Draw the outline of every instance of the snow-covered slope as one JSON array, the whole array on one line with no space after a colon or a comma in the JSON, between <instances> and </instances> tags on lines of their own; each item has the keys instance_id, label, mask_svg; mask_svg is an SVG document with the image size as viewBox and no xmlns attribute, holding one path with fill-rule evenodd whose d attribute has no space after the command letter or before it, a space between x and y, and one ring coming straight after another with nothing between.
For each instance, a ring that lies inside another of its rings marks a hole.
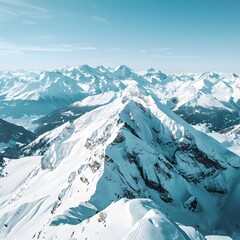
<instances>
[{"instance_id":1,"label":"snow-covered slope","mask_svg":"<svg viewBox=\"0 0 240 240\"><path fill-rule=\"evenodd\" d=\"M66 123L55 129L42 135L24 149L23 153L27 155L42 155L38 157L29 157L10 161L5 169L8 173L7 177L0 179L0 235L1 239L13 239L22 236L26 239L53 239L57 236L62 239L77 239L84 235L90 239L110 239L111 234L115 231L119 239L138 239L145 236L147 240L154 236L164 237L171 240L174 233L181 239L205 239L197 231L204 235L219 234L232 236L234 240L239 238L240 211L239 204L240 197L239 190L240 178L239 174L240 158L225 148L213 139L193 128L159 102L156 97L152 97L133 86L121 92L115 100L83 115L71 123ZM135 199L144 198L130 201L121 198ZM195 230L185 226L192 226ZM175 222L183 224L178 226ZM118 208L122 210L120 215ZM121 227L115 228L121 223ZM20 171L16 172L17 167Z\"/></svg>"},{"instance_id":2,"label":"snow-covered slope","mask_svg":"<svg viewBox=\"0 0 240 240\"><path fill-rule=\"evenodd\" d=\"M60 239L68 239L70 236L73 239L105 239L103 240L120 239L124 240L143 239L150 240L157 239L168 240L173 239L186 240L204 240L205 238L197 231L193 228L184 226L180 226L168 219L166 215L162 213L158 206L148 199L136 199L132 200L122 199L117 202L110 204L107 208L82 222L80 227L76 230L76 226L68 224L55 226L55 228L51 227L45 227L45 237L54 236Z\"/></svg>"},{"instance_id":3,"label":"snow-covered slope","mask_svg":"<svg viewBox=\"0 0 240 240\"><path fill-rule=\"evenodd\" d=\"M50 72L43 72L38 75L33 75L30 79L26 76L18 76L20 75L13 76L9 75L6 79L5 75L1 76L1 83L3 86L1 90L1 94L6 101L17 100L29 100L36 101L42 98L45 99L56 98L62 98L68 100L67 98L73 98L77 95L82 93L83 91L73 79L69 78L58 71L54 71Z\"/></svg>"},{"instance_id":4,"label":"snow-covered slope","mask_svg":"<svg viewBox=\"0 0 240 240\"><path fill-rule=\"evenodd\" d=\"M37 129L35 129L35 133L39 135L45 132L53 129L61 125L66 122L74 120L85 113L90 111L100 106L105 105L110 102L114 100L116 97L116 93L112 92L107 92L87 97L81 101L74 102L74 103L62 109L58 109L40 118L33 122L34 123L38 125Z\"/></svg>"}]
</instances>

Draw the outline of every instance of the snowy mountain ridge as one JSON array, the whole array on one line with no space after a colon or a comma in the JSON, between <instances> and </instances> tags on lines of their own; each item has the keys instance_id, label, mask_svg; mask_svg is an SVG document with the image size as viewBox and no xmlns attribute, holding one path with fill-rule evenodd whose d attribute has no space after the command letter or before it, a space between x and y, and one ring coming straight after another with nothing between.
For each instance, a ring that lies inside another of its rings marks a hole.
<instances>
[{"instance_id":1,"label":"snowy mountain ridge","mask_svg":"<svg viewBox=\"0 0 240 240\"><path fill-rule=\"evenodd\" d=\"M148 95L147 90L139 90L137 86L133 85L120 92L114 100L87 113L74 120L40 136L23 150L23 154L32 156L16 160L10 160L5 170L9 175L0 179L1 188L0 193L0 212L1 226L0 235L2 239L12 239L16 236L22 236L26 239L50 239L54 238L69 239L73 238L80 239L84 236L90 239L112 239L112 234L117 224L122 226L118 233L119 239L137 239L144 235L147 240L156 235L163 239L172 239L172 236L178 236L178 239L204 239L203 235L219 234L232 236L233 239L239 239L239 199L238 188L240 181L239 174L240 158L222 146L215 140L196 130L161 103L155 94ZM127 211L122 216L117 210L119 205ZM126 225L122 224L125 220L130 222ZM128 201L123 198L136 199ZM15 172L18 167L21 171ZM175 222L183 224L178 226Z\"/></svg>"},{"instance_id":2,"label":"snowy mountain ridge","mask_svg":"<svg viewBox=\"0 0 240 240\"><path fill-rule=\"evenodd\" d=\"M114 69L101 66L94 68L87 65L82 66L68 67L51 71L34 72L30 71L0 72L0 96L1 102L0 113L3 120L25 127L26 129L39 135L55 128L68 121L72 121L84 114L100 106L99 99L109 96L115 91L116 94L131 85L136 85L142 90L151 95L155 95L162 103L172 110L189 123L200 129L206 128L205 132L224 144L228 148L236 153L239 153L238 149L240 136L236 132L230 135L227 131L237 126L240 120L240 104L239 100L240 92L240 77L236 74L213 73L193 74L194 73L176 75L163 73L152 68L146 71L141 72L137 72L124 65L118 67ZM105 99L105 104L113 98ZM15 141L10 145L15 147ZM226 132L224 137L222 132Z\"/></svg>"}]
</instances>

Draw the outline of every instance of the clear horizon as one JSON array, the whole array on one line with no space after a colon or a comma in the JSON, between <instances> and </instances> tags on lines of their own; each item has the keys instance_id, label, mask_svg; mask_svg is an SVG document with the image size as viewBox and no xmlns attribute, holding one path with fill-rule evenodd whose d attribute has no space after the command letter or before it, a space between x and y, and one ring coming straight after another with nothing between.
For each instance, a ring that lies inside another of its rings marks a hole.
<instances>
[{"instance_id":1,"label":"clear horizon","mask_svg":"<svg viewBox=\"0 0 240 240\"><path fill-rule=\"evenodd\" d=\"M110 66L114 67L123 64L128 66L136 71L141 71L152 67L167 73L200 72L214 71L218 72L239 73L240 59L240 30L239 26L240 18L240 1L236 0L177 0L123 0L119 1L103 0L84 1L80 0L51 0L0 0L0 28L1 32L0 43L0 70L35 69L45 69L49 70L58 68L68 65L72 66L87 64L94 67L99 65Z\"/></svg>"}]
</instances>

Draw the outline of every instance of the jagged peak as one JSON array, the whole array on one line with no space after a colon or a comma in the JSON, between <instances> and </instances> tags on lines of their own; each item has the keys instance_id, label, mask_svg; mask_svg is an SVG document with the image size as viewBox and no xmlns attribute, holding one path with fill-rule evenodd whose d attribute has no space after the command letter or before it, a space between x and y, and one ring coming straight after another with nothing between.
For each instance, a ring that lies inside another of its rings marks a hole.
<instances>
[{"instance_id":1,"label":"jagged peak","mask_svg":"<svg viewBox=\"0 0 240 240\"><path fill-rule=\"evenodd\" d=\"M94 69L100 70L99 71L104 73L109 72L108 68L107 68L102 65L98 66Z\"/></svg>"},{"instance_id":2,"label":"jagged peak","mask_svg":"<svg viewBox=\"0 0 240 240\"><path fill-rule=\"evenodd\" d=\"M40 79L49 78L53 79L58 78L64 78L64 76L59 70L56 70L52 71L45 71L40 74Z\"/></svg>"},{"instance_id":3,"label":"jagged peak","mask_svg":"<svg viewBox=\"0 0 240 240\"><path fill-rule=\"evenodd\" d=\"M235 73L232 73L232 76L236 78L237 78L239 77L240 76Z\"/></svg>"},{"instance_id":4,"label":"jagged peak","mask_svg":"<svg viewBox=\"0 0 240 240\"><path fill-rule=\"evenodd\" d=\"M147 72L152 73L156 72L157 71L153 68L149 68L147 71Z\"/></svg>"},{"instance_id":5,"label":"jagged peak","mask_svg":"<svg viewBox=\"0 0 240 240\"><path fill-rule=\"evenodd\" d=\"M215 72L206 72L202 74L199 78L214 78L219 79L220 78L220 74L219 74Z\"/></svg>"},{"instance_id":6,"label":"jagged peak","mask_svg":"<svg viewBox=\"0 0 240 240\"><path fill-rule=\"evenodd\" d=\"M114 72L118 72L121 73L119 72L126 73L131 73L134 71L132 69L125 65L119 65L121 66L117 66L114 70Z\"/></svg>"},{"instance_id":7,"label":"jagged peak","mask_svg":"<svg viewBox=\"0 0 240 240\"><path fill-rule=\"evenodd\" d=\"M78 66L78 69L81 71L88 73L94 72L94 68L93 68L90 66L86 64L85 64Z\"/></svg>"}]
</instances>

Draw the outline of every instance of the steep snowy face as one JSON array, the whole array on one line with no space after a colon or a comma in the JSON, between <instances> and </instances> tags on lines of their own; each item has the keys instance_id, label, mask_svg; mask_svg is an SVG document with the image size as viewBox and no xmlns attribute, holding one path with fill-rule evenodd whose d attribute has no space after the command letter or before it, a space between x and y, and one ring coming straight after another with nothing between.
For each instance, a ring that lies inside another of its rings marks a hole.
<instances>
[{"instance_id":1,"label":"steep snowy face","mask_svg":"<svg viewBox=\"0 0 240 240\"><path fill-rule=\"evenodd\" d=\"M129 87L113 101L105 105L83 115L71 123L66 123L58 128L44 134L24 149L24 153L29 155L36 154L42 156L34 158L24 158L17 161L10 161L6 168L10 175L0 181L2 188L0 212L0 218L2 225L1 235L9 239L20 231L27 237L37 237L42 238L50 232L54 232L51 236L64 234L65 230L69 229L68 233L76 232L79 227L87 228L86 223L100 217L95 216L98 211L102 211L114 201L124 198L151 198L159 207L160 211L167 215L172 220L195 228L204 234L218 233L239 236L239 196L238 189L240 181L239 175L240 159L234 154L228 151L213 139L194 129L154 98L146 95L135 87ZM31 161L28 172L23 169L23 176L11 175L11 169L15 169L17 164L26 164ZM135 234L139 227L130 225L121 234ZM157 213L153 218L158 222L160 216L167 221L163 215ZM14 177L16 180L10 189L5 189ZM172 231L179 231L175 224ZM25 218L19 215L23 210ZM141 219L143 215L136 219Z\"/></svg>"},{"instance_id":2,"label":"steep snowy face","mask_svg":"<svg viewBox=\"0 0 240 240\"><path fill-rule=\"evenodd\" d=\"M117 78L124 79L132 78L130 77L133 76L135 74L133 70L124 65L121 65L115 69L114 72Z\"/></svg>"}]
</instances>

